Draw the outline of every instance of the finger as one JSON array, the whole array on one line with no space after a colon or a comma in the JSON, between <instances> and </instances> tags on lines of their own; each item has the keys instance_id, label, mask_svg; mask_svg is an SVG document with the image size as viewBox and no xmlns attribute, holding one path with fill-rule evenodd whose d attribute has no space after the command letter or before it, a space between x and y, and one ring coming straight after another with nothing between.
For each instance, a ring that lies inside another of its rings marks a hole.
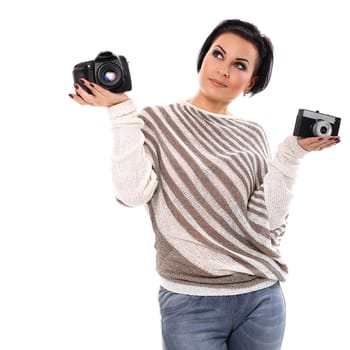
<instances>
[{"instance_id":1,"label":"finger","mask_svg":"<svg viewBox=\"0 0 350 350\"><path fill-rule=\"evenodd\" d=\"M90 82L88 86L91 91L92 91L95 96L101 95L102 96L108 96L110 93L110 91L96 84Z\"/></svg>"},{"instance_id":2,"label":"finger","mask_svg":"<svg viewBox=\"0 0 350 350\"><path fill-rule=\"evenodd\" d=\"M108 96L106 95L110 94L110 91L98 85L87 80L83 78L81 78L80 81L91 91L93 95L97 96L99 95L104 96Z\"/></svg>"},{"instance_id":3,"label":"finger","mask_svg":"<svg viewBox=\"0 0 350 350\"><path fill-rule=\"evenodd\" d=\"M76 91L76 95L77 95L83 100L87 103L86 104L94 105L95 100L95 96L89 93L78 84L75 84L74 86Z\"/></svg>"},{"instance_id":4,"label":"finger","mask_svg":"<svg viewBox=\"0 0 350 350\"><path fill-rule=\"evenodd\" d=\"M322 137L316 142L312 143L312 145L309 145L310 150L315 151L319 151L329 147L333 146L338 143L340 139L337 137Z\"/></svg>"},{"instance_id":5,"label":"finger","mask_svg":"<svg viewBox=\"0 0 350 350\"><path fill-rule=\"evenodd\" d=\"M327 139L326 139L320 142L319 146L319 150L322 150L333 146L339 143L340 142L340 138L338 137L332 137Z\"/></svg>"},{"instance_id":6,"label":"finger","mask_svg":"<svg viewBox=\"0 0 350 350\"><path fill-rule=\"evenodd\" d=\"M81 105L88 105L88 103L82 99L79 95L75 94L69 94L69 98L70 97L76 102Z\"/></svg>"}]
</instances>

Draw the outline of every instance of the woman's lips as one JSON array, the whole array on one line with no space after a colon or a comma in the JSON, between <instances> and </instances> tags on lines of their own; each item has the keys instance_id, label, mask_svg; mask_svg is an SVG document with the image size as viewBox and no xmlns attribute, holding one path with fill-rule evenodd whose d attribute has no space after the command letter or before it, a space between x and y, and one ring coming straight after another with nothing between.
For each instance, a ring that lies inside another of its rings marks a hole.
<instances>
[{"instance_id":1,"label":"woman's lips","mask_svg":"<svg viewBox=\"0 0 350 350\"><path fill-rule=\"evenodd\" d=\"M214 86L222 88L224 88L228 86L224 83L218 80L214 79L209 79L209 80Z\"/></svg>"}]
</instances>

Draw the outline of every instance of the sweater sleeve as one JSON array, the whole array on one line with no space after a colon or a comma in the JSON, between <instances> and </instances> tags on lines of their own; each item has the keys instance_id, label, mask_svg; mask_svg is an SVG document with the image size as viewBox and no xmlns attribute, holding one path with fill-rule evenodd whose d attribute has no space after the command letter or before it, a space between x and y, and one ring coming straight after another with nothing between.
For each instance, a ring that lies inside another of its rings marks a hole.
<instances>
[{"instance_id":1,"label":"sweater sleeve","mask_svg":"<svg viewBox=\"0 0 350 350\"><path fill-rule=\"evenodd\" d=\"M271 162L270 163L269 170L265 176L263 182L265 202L271 231L277 230L285 225L288 214L289 207L292 196L292 188L295 182L301 158L303 158L308 152L301 147L298 143L296 137L292 136L288 136L278 147L276 152Z\"/></svg>"},{"instance_id":2,"label":"sweater sleeve","mask_svg":"<svg viewBox=\"0 0 350 350\"><path fill-rule=\"evenodd\" d=\"M112 173L115 195L117 200L127 206L134 207L145 204L151 199L158 183L157 176L154 170L151 157L147 149L144 144L145 138L142 129L144 123L139 117L135 106L132 100L127 101L111 107L108 110L112 127L113 137Z\"/></svg>"}]
</instances>

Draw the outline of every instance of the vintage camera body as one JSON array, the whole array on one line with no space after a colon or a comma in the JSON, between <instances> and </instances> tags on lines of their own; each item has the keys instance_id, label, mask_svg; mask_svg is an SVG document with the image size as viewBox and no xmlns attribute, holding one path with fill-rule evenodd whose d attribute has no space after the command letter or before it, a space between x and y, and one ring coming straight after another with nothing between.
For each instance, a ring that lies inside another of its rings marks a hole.
<instances>
[{"instance_id":1,"label":"vintage camera body","mask_svg":"<svg viewBox=\"0 0 350 350\"><path fill-rule=\"evenodd\" d=\"M132 89L132 83L128 64L126 58L123 56L118 56L109 51L104 51L99 53L95 60L83 62L76 64L73 69L73 75L74 83L79 85L90 94L91 92L85 85L80 82L80 79L83 78L89 81L97 84L113 92L124 92Z\"/></svg>"},{"instance_id":2,"label":"vintage camera body","mask_svg":"<svg viewBox=\"0 0 350 350\"><path fill-rule=\"evenodd\" d=\"M312 111L304 109L299 109L296 120L293 135L301 137L315 137L338 136L339 131L341 119L334 116L329 115L321 113L318 111Z\"/></svg>"}]
</instances>

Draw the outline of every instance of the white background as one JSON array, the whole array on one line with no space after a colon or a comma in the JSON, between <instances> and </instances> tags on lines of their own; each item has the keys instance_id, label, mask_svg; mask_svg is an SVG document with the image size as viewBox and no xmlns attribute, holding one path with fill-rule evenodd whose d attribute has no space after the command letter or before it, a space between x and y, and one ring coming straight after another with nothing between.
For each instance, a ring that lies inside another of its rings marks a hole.
<instances>
[{"instance_id":1,"label":"white background","mask_svg":"<svg viewBox=\"0 0 350 350\"><path fill-rule=\"evenodd\" d=\"M72 68L76 63L95 58L98 52L108 50L125 55L129 61L134 87L130 95L141 108L148 104L161 104L191 97L197 90L196 57L203 40L221 19L238 18L253 22L273 41L275 48L275 65L271 83L267 90L252 98L242 98L232 103L231 112L262 123L268 135L272 151L293 128L298 108L316 109L342 118L342 142L331 149L309 155L303 160L290 213L289 225L281 248L290 269L290 278L283 285L287 302L287 327L283 349L349 349L347 316L350 311L348 272L348 221L349 195L348 138L349 36L348 13L345 1L207 1L99 1L79 0L67 2L13 1L1 5L0 14L1 43L0 106L0 350L160 349L159 311L157 302L158 280L155 269L154 237L144 208L127 209L114 201L111 177L111 131L105 109L78 106L67 95L73 91Z\"/></svg>"}]
</instances>

